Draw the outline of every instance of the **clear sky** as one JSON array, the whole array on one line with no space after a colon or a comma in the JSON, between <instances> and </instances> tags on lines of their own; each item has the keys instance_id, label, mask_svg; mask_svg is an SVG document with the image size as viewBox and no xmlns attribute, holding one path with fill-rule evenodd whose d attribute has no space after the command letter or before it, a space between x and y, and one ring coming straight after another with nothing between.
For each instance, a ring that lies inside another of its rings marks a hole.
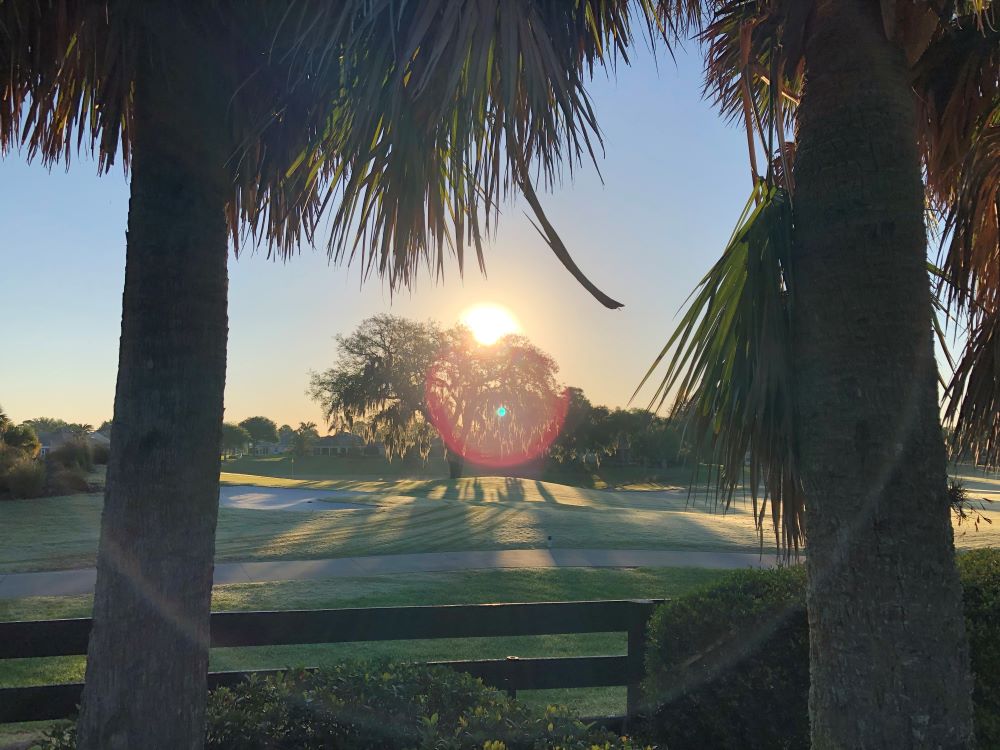
<instances>
[{"instance_id":1,"label":"clear sky","mask_svg":"<svg viewBox=\"0 0 1000 750\"><path fill-rule=\"evenodd\" d=\"M750 192L744 133L722 121L700 94L700 57L693 45L673 62L667 54L638 54L631 68L620 66L615 77L600 76L590 87L605 138L605 157L600 163L604 183L589 164L544 200L545 209L584 272L626 308L610 312L595 302L564 270L516 205L505 205L497 235L487 248L487 278L472 263L462 279L454 262L440 284L425 274L411 291L391 296L377 278L361 284L359 268L329 266L324 250L306 247L287 264L268 262L263 252L230 260L230 337L226 399L227 422L262 413L281 423L323 422L319 408L305 395L309 371L328 368L335 358L334 334L351 331L364 317L383 311L453 325L465 308L487 301L507 306L519 319L525 334L557 360L564 384L582 387L593 402L623 407L675 324L677 311L698 280L719 255ZM0 163L0 403L14 421L43 415L96 424L112 415L123 283L128 185L120 170L98 178L94 162L75 158L68 173L58 166L51 173L14 152Z\"/></svg>"}]
</instances>

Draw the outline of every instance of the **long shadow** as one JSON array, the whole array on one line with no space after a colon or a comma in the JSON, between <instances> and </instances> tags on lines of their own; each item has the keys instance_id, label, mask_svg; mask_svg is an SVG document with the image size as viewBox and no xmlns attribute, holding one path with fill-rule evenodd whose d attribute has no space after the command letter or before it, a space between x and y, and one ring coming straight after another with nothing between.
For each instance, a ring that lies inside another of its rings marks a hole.
<instances>
[{"instance_id":1,"label":"long shadow","mask_svg":"<svg viewBox=\"0 0 1000 750\"><path fill-rule=\"evenodd\" d=\"M558 502L544 484L540 481L536 481L535 484L538 494L543 498L545 502L558 504Z\"/></svg>"},{"instance_id":2,"label":"long shadow","mask_svg":"<svg viewBox=\"0 0 1000 750\"><path fill-rule=\"evenodd\" d=\"M523 480L513 477L505 477L503 494L500 499L507 501L523 501L525 497L523 484Z\"/></svg>"}]
</instances>

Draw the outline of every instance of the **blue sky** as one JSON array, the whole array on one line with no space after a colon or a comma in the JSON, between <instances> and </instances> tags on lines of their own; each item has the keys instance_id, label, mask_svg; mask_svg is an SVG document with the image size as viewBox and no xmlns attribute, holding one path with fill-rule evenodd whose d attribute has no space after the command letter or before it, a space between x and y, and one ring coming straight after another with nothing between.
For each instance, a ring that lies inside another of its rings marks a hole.
<instances>
[{"instance_id":1,"label":"blue sky","mask_svg":"<svg viewBox=\"0 0 1000 750\"><path fill-rule=\"evenodd\" d=\"M671 58L640 53L629 68L620 66L615 78L600 76L590 88L605 138L605 157L600 163L604 184L588 164L543 201L547 212L580 266L603 289L626 304L624 310L608 311L595 302L561 267L516 204L504 206L497 235L487 248L487 278L472 266L461 279L453 262L441 284L424 274L412 291L391 296L377 278L361 284L359 268L329 266L324 250L306 247L287 264L268 262L263 252L230 260L230 339L225 418L233 422L257 413L294 424L301 420L322 421L319 409L305 394L309 371L327 368L334 360L334 334L351 331L365 316L384 311L453 324L463 310L482 301L503 304L517 315L526 335L558 361L563 383L582 387L594 402L623 406L675 323L677 310L703 273L719 255L750 191L743 131L724 123L700 94L700 58L694 47ZM120 170L98 177L94 163L83 157L50 172L15 152L0 162L0 284L0 403L15 421L43 415L96 423L112 415L123 282L128 184Z\"/></svg>"}]
</instances>

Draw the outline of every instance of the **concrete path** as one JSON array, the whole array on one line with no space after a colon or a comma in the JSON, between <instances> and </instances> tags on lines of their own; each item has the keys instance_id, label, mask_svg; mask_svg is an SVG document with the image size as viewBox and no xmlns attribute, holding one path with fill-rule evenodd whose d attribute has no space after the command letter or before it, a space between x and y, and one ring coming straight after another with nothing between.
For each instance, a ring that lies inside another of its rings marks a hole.
<instances>
[{"instance_id":1,"label":"concrete path","mask_svg":"<svg viewBox=\"0 0 1000 750\"><path fill-rule=\"evenodd\" d=\"M691 551L575 549L528 549L511 550L425 553L294 561L219 563L215 566L214 581L216 585L240 583L294 580L315 580L342 577L360 577L414 573L523 568L587 567L595 568L686 567L729 569L752 567L772 567L777 563L773 554ZM0 600L34 596L66 596L92 593L96 577L96 569L73 570L0 575Z\"/></svg>"}]
</instances>

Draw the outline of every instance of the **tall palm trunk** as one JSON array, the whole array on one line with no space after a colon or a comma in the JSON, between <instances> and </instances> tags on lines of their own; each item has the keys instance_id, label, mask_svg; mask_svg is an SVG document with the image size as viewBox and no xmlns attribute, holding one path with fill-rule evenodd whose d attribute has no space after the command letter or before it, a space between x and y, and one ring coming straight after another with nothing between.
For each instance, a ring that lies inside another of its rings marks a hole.
<instances>
[{"instance_id":1,"label":"tall palm trunk","mask_svg":"<svg viewBox=\"0 0 1000 750\"><path fill-rule=\"evenodd\" d=\"M970 745L972 732L968 656L946 491L946 459L939 421L920 165L917 148L914 105L902 53L885 37L877 4L869 0L818 0L806 45L806 85L798 116L798 151L796 163L795 346L801 465L809 504L807 513L811 676L810 706L813 748L956 748Z\"/></svg>"},{"instance_id":2,"label":"tall palm trunk","mask_svg":"<svg viewBox=\"0 0 1000 750\"><path fill-rule=\"evenodd\" d=\"M78 746L90 750L198 748L203 744L210 606L216 521L227 331L227 236L221 151L213 124L220 116L220 106L203 91L204 69L182 29L171 28L165 13L146 43L136 82L134 153L129 212L122 328L112 442L98 556L98 574Z\"/></svg>"}]
</instances>

